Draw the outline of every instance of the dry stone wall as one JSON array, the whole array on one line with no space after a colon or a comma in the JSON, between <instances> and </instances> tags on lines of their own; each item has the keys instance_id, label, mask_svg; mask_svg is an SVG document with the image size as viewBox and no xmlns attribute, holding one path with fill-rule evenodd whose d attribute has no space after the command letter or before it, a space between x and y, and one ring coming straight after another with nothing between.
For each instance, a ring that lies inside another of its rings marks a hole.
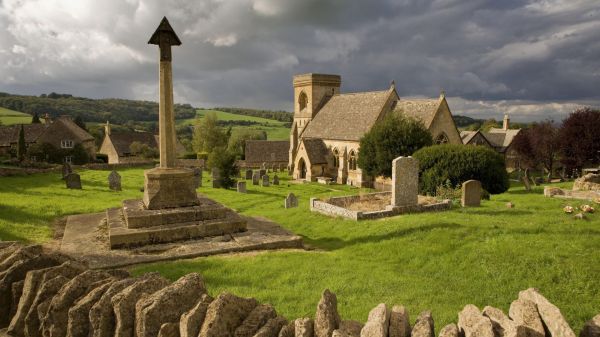
<instances>
[{"instance_id":1,"label":"dry stone wall","mask_svg":"<svg viewBox=\"0 0 600 337\"><path fill-rule=\"evenodd\" d=\"M411 327L408 309L402 306L389 307L382 303L371 310L366 323L342 319L338 312L336 295L328 290L324 291L316 309L315 318L304 317L289 321L280 315L272 305L258 303L255 299L240 297L224 292L213 299L208 295L202 276L193 272L172 283L156 273L149 273L139 277L133 277L123 270L89 270L82 264L63 255L44 251L40 246L0 245L0 336L33 337L227 337L434 337L435 328L432 313L426 310L417 316L415 324ZM576 335L557 308L534 288L519 292L507 315L499 309L487 306L481 310L470 303L458 314L457 322L439 328L439 337L575 337ZM579 337L600 337L600 314L587 321L581 331Z\"/></svg>"}]
</instances>

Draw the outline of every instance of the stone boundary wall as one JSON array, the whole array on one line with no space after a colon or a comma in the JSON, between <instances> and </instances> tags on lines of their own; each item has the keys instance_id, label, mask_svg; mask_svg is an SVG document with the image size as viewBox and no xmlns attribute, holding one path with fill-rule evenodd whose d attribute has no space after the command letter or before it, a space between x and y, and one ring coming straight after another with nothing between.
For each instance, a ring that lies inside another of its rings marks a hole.
<instances>
[{"instance_id":1,"label":"stone boundary wall","mask_svg":"<svg viewBox=\"0 0 600 337\"><path fill-rule=\"evenodd\" d=\"M113 164L103 163L94 163L86 164L81 166L71 165L75 168L78 167L95 170L112 170L120 168L136 168L143 167L154 166L154 161L134 161L136 162L120 163Z\"/></svg>"},{"instance_id":2,"label":"stone boundary wall","mask_svg":"<svg viewBox=\"0 0 600 337\"><path fill-rule=\"evenodd\" d=\"M60 166L54 166L56 167L44 168L23 168L17 167L13 168L7 167L0 167L0 177L18 176L22 176L41 173L58 172L62 171Z\"/></svg>"},{"instance_id":3,"label":"stone boundary wall","mask_svg":"<svg viewBox=\"0 0 600 337\"><path fill-rule=\"evenodd\" d=\"M66 256L50 252L44 252L41 246L25 246L10 244L0 244L0 335L26 337L113 337L218 337L222 336L255 337L434 337L434 320L431 311L421 311L412 327L408 309L403 306L380 304L371 310L365 323L342 319L338 312L336 295L328 290L323 291L314 316L289 320L277 313L275 308L268 304L262 304L251 298L243 298L224 292L213 298L208 294L202 277L196 273L188 274L171 283L156 272L133 278L124 270L88 270L85 265ZM519 292L507 315L497 308L486 306L481 310L470 303L458 314L457 322L441 327L439 337L527 337L576 337L574 332L559 310L534 288ZM600 337L600 313L583 325L579 337Z\"/></svg>"}]
</instances>

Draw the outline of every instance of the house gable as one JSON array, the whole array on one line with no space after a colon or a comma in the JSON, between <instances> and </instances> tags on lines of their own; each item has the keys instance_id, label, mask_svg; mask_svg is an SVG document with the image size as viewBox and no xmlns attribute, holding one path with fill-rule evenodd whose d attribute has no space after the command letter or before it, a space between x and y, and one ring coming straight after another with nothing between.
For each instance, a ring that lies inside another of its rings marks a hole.
<instances>
[{"instance_id":1,"label":"house gable","mask_svg":"<svg viewBox=\"0 0 600 337\"><path fill-rule=\"evenodd\" d=\"M453 144L462 144L462 142L459 131L457 129L445 97L441 97L440 101L437 109L428 128L432 135L434 141L443 135L447 136L448 143Z\"/></svg>"}]
</instances>

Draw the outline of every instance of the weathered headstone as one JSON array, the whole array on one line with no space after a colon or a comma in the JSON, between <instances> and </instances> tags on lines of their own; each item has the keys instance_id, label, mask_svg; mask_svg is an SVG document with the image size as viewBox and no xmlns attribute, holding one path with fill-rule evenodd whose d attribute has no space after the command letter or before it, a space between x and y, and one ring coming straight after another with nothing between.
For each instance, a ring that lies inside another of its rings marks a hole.
<instances>
[{"instance_id":1,"label":"weathered headstone","mask_svg":"<svg viewBox=\"0 0 600 337\"><path fill-rule=\"evenodd\" d=\"M194 168L194 177L195 187L198 188L202 186L202 168Z\"/></svg>"},{"instance_id":2,"label":"weathered headstone","mask_svg":"<svg viewBox=\"0 0 600 337\"><path fill-rule=\"evenodd\" d=\"M293 193L289 193L287 197L285 198L285 202L284 206L286 209L291 208L298 207L298 199Z\"/></svg>"},{"instance_id":3,"label":"weathered headstone","mask_svg":"<svg viewBox=\"0 0 600 337\"><path fill-rule=\"evenodd\" d=\"M274 163L271 167L273 172L277 172L277 165L275 164Z\"/></svg>"},{"instance_id":4,"label":"weathered headstone","mask_svg":"<svg viewBox=\"0 0 600 337\"><path fill-rule=\"evenodd\" d=\"M245 171L245 179L248 180L252 179L253 171L250 169L249 169Z\"/></svg>"},{"instance_id":5,"label":"weathered headstone","mask_svg":"<svg viewBox=\"0 0 600 337\"><path fill-rule=\"evenodd\" d=\"M480 206L481 194L481 183L476 180L468 180L462 184L462 188L461 203L462 207L473 207Z\"/></svg>"},{"instance_id":6,"label":"weathered headstone","mask_svg":"<svg viewBox=\"0 0 600 337\"><path fill-rule=\"evenodd\" d=\"M245 193L247 192L246 187L246 182L244 181L238 181L237 184L237 192L241 193Z\"/></svg>"},{"instance_id":7,"label":"weathered headstone","mask_svg":"<svg viewBox=\"0 0 600 337\"><path fill-rule=\"evenodd\" d=\"M392 197L391 206L394 207L415 206L418 202L418 177L419 167L418 160L410 156L408 157L399 157L393 160L392 165Z\"/></svg>"},{"instance_id":8,"label":"weathered headstone","mask_svg":"<svg viewBox=\"0 0 600 337\"><path fill-rule=\"evenodd\" d=\"M211 176L212 186L214 188L220 188L221 186L221 179L219 170L217 168L213 168L211 172Z\"/></svg>"},{"instance_id":9,"label":"weathered headstone","mask_svg":"<svg viewBox=\"0 0 600 337\"><path fill-rule=\"evenodd\" d=\"M64 163L62 167L62 179L64 180L69 174L73 173L72 166L68 163Z\"/></svg>"},{"instance_id":10,"label":"weathered headstone","mask_svg":"<svg viewBox=\"0 0 600 337\"><path fill-rule=\"evenodd\" d=\"M261 177L267 174L267 173L266 169L262 169L260 170L259 171L259 177Z\"/></svg>"},{"instance_id":11,"label":"weathered headstone","mask_svg":"<svg viewBox=\"0 0 600 337\"><path fill-rule=\"evenodd\" d=\"M82 189L81 181L80 179L80 175L76 173L70 173L65 177L66 187L69 189Z\"/></svg>"},{"instance_id":12,"label":"weathered headstone","mask_svg":"<svg viewBox=\"0 0 600 337\"><path fill-rule=\"evenodd\" d=\"M273 180L273 185L279 185L279 179L278 175L274 175Z\"/></svg>"},{"instance_id":13,"label":"weathered headstone","mask_svg":"<svg viewBox=\"0 0 600 337\"><path fill-rule=\"evenodd\" d=\"M120 191L122 190L121 183L121 177L118 172L117 172L113 170L109 175L108 177L109 189L112 190L116 191Z\"/></svg>"},{"instance_id":14,"label":"weathered headstone","mask_svg":"<svg viewBox=\"0 0 600 337\"><path fill-rule=\"evenodd\" d=\"M265 175L262 176L261 185L264 187L269 187L270 185L269 176L265 174Z\"/></svg>"},{"instance_id":15,"label":"weathered headstone","mask_svg":"<svg viewBox=\"0 0 600 337\"><path fill-rule=\"evenodd\" d=\"M256 172L254 172L252 176L252 184L255 185L259 185L260 176L258 171Z\"/></svg>"}]
</instances>

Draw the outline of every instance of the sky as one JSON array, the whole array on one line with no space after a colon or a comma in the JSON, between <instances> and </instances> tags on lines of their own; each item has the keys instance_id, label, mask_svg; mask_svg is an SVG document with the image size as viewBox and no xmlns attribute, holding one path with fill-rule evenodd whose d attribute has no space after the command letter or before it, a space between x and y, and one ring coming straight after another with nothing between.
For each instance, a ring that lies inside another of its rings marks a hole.
<instances>
[{"instance_id":1,"label":"sky","mask_svg":"<svg viewBox=\"0 0 600 337\"><path fill-rule=\"evenodd\" d=\"M194 1L162 0L0 0L0 91L28 95L56 92L94 98L125 98L158 101L158 47L146 43L162 18L166 15L183 44L173 48L173 68L175 101L199 107L230 106L253 108L293 110L292 75L308 72L338 74L342 77L342 92L385 90L393 79L400 97L437 97L444 90L453 114L501 120L504 113L509 113L513 121L552 120L558 121L580 106L600 106L600 0L541 0L537 1L485 0L200 0Z\"/></svg>"}]
</instances>

